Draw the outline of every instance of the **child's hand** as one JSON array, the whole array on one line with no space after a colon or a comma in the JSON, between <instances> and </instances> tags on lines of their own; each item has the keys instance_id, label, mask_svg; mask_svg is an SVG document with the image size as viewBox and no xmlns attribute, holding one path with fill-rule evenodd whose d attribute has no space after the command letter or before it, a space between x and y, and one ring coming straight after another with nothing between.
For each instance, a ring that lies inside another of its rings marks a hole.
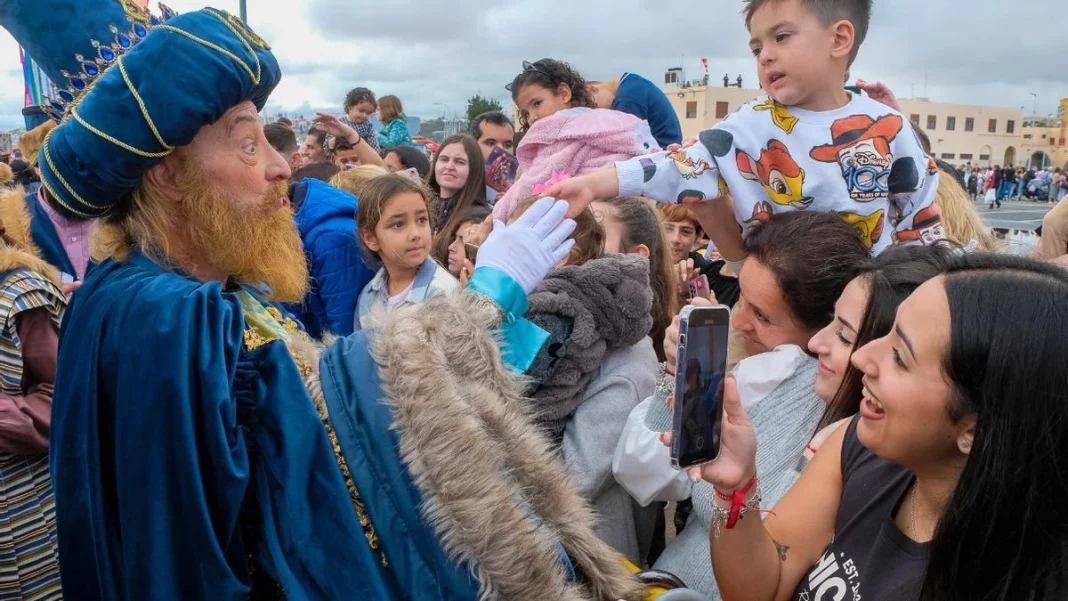
<instances>
[{"instance_id":1,"label":"child's hand","mask_svg":"<svg viewBox=\"0 0 1068 601\"><path fill-rule=\"evenodd\" d=\"M326 133L337 138L341 138L352 142L352 140L359 137L359 134L350 126L342 122L335 116L324 113L317 113L313 121L316 125Z\"/></svg>"},{"instance_id":2,"label":"child's hand","mask_svg":"<svg viewBox=\"0 0 1068 601\"><path fill-rule=\"evenodd\" d=\"M862 79L858 79L856 85L867 94L871 99L883 104L895 110L900 112L900 107L895 95L890 88L881 82L870 83Z\"/></svg>"},{"instance_id":3,"label":"child's hand","mask_svg":"<svg viewBox=\"0 0 1068 601\"><path fill-rule=\"evenodd\" d=\"M541 196L567 201L569 205L567 216L572 219L587 208L592 201L600 199L608 199L617 196L619 192L617 174L614 166L582 176L567 179L555 184L545 191Z\"/></svg>"},{"instance_id":4,"label":"child's hand","mask_svg":"<svg viewBox=\"0 0 1068 601\"><path fill-rule=\"evenodd\" d=\"M581 180L581 178L571 178L555 184L548 188L541 196L567 201L569 205L568 215L573 217L579 214L591 204L595 199L592 191Z\"/></svg>"}]
</instances>

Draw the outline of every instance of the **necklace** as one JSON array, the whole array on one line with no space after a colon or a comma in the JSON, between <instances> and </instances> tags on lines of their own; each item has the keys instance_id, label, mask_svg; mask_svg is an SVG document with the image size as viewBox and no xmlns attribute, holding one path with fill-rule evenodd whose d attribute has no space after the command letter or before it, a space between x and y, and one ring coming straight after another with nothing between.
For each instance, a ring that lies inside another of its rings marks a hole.
<instances>
[{"instance_id":1,"label":"necklace","mask_svg":"<svg viewBox=\"0 0 1068 601\"><path fill-rule=\"evenodd\" d=\"M914 483L910 500L910 529L913 536L918 536L918 533L916 525L916 499L918 486Z\"/></svg>"}]
</instances>

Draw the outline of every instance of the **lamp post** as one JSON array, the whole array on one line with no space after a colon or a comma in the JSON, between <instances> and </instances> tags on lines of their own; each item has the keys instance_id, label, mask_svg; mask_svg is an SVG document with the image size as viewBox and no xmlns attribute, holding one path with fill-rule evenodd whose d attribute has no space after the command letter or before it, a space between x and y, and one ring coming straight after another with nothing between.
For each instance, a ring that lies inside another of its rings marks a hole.
<instances>
[{"instance_id":1,"label":"lamp post","mask_svg":"<svg viewBox=\"0 0 1068 601\"><path fill-rule=\"evenodd\" d=\"M246 0L239 0L239 11L240 19L243 23L247 24L247 11Z\"/></svg>"}]
</instances>

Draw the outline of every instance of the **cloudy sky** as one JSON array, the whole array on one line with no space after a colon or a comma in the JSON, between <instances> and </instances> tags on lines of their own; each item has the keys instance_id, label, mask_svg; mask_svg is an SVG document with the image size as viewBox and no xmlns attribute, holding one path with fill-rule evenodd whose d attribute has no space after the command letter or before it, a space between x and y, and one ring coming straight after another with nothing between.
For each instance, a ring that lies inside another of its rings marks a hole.
<instances>
[{"instance_id":1,"label":"cloudy sky","mask_svg":"<svg viewBox=\"0 0 1068 601\"><path fill-rule=\"evenodd\" d=\"M338 110L346 90L358 85L401 97L409 114L431 119L449 111L463 114L467 98L477 93L511 103L504 86L518 73L522 61L550 57L568 60L589 79L609 78L629 69L656 81L667 67L684 66L687 78L701 77L701 57L708 57L713 83L725 73L742 74L750 88L757 80L738 0L542 0L522 2L471 0L248 0L249 25L271 44L282 65L284 77L267 110L310 111L323 108ZM1011 12L1002 0L877 0L871 30L852 75L887 82L901 97L926 96L939 101L1021 107L1030 114L1035 92L1040 116L1055 112L1058 98L1068 97L1068 13L1061 0L1014 0ZM0 29L0 130L21 126L22 82L15 42ZM181 12L202 7L206 0L172 0L164 3ZM237 13L239 0L215 0L211 5Z\"/></svg>"}]
</instances>

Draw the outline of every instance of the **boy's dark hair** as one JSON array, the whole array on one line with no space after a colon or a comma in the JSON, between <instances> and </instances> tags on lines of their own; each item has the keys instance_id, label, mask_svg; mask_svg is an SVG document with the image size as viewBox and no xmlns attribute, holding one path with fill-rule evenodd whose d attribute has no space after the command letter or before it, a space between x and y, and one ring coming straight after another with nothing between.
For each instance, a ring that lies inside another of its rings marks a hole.
<instances>
[{"instance_id":1,"label":"boy's dark hair","mask_svg":"<svg viewBox=\"0 0 1068 601\"><path fill-rule=\"evenodd\" d=\"M282 116L284 117L279 117L276 121L276 123L279 123L289 127L293 127L293 122L289 118Z\"/></svg>"},{"instance_id":2,"label":"boy's dark hair","mask_svg":"<svg viewBox=\"0 0 1068 601\"><path fill-rule=\"evenodd\" d=\"M800 0L802 6L819 18L822 25L828 27L837 21L844 20L849 21L854 27L854 45L850 55L848 65L852 66L858 54L860 47L865 40L869 29L873 0ZM751 20L756 11L768 4L783 0L744 0L743 12L747 29L750 28Z\"/></svg>"},{"instance_id":3,"label":"boy's dark hair","mask_svg":"<svg viewBox=\"0 0 1068 601\"><path fill-rule=\"evenodd\" d=\"M351 150L354 148L354 145L350 143L347 139L339 137L335 137L333 140L333 145L330 150L333 152Z\"/></svg>"},{"instance_id":4,"label":"boy's dark hair","mask_svg":"<svg viewBox=\"0 0 1068 601\"><path fill-rule=\"evenodd\" d=\"M325 182L329 182L331 178L341 170L332 162L327 162L323 161L308 164L293 172L291 180L295 182L305 179L314 179Z\"/></svg>"},{"instance_id":5,"label":"boy's dark hair","mask_svg":"<svg viewBox=\"0 0 1068 601\"><path fill-rule=\"evenodd\" d=\"M470 132L476 139L480 139L482 134L482 124L486 122L500 126L510 126L514 129L514 125L510 119L503 113L499 111L490 111L478 115L472 122L470 128Z\"/></svg>"},{"instance_id":6,"label":"boy's dark hair","mask_svg":"<svg viewBox=\"0 0 1068 601\"><path fill-rule=\"evenodd\" d=\"M377 101L373 92L367 88L361 87L350 90L346 95L343 109L346 114L350 108L365 102L369 102L377 108Z\"/></svg>"},{"instance_id":7,"label":"boy's dark hair","mask_svg":"<svg viewBox=\"0 0 1068 601\"><path fill-rule=\"evenodd\" d=\"M269 144L277 151L284 154L290 154L298 150L298 145L296 136L291 128L279 122L267 124L264 128L265 136Z\"/></svg>"},{"instance_id":8,"label":"boy's dark hair","mask_svg":"<svg viewBox=\"0 0 1068 601\"><path fill-rule=\"evenodd\" d=\"M326 136L325 132L315 127L312 127L307 131L306 136L314 136L318 144L323 150L326 150Z\"/></svg>"}]
</instances>

